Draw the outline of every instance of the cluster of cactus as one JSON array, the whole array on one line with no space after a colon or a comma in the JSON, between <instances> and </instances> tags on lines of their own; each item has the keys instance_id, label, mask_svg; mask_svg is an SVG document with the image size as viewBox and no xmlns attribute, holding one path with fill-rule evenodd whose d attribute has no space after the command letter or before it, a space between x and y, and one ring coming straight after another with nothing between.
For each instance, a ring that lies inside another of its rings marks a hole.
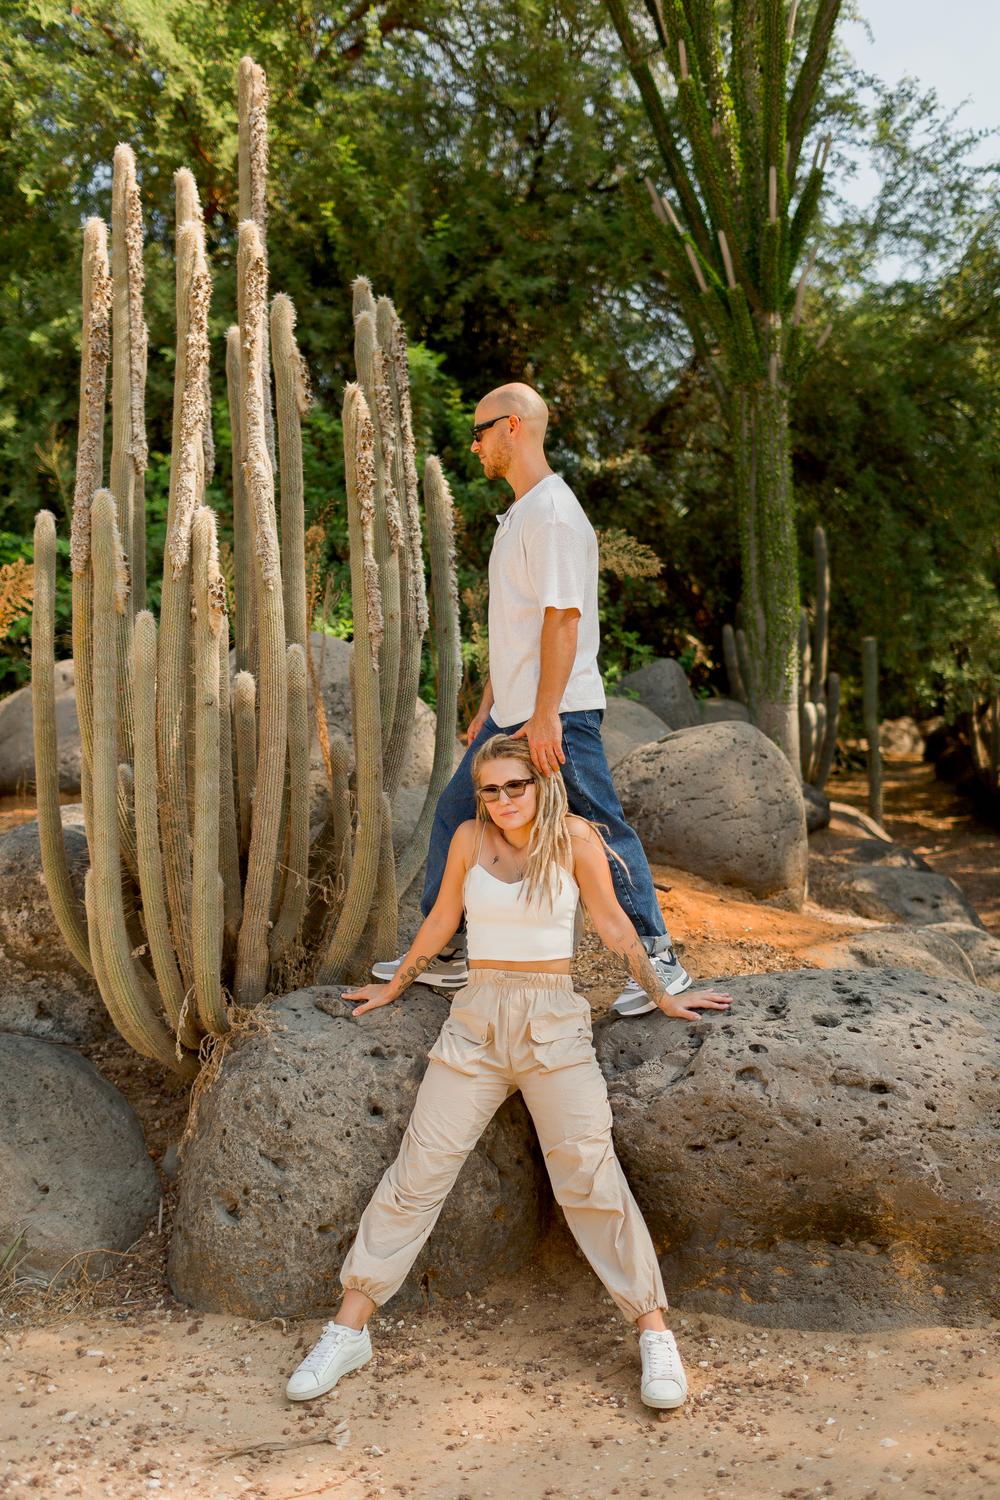
<instances>
[{"instance_id":1,"label":"cluster of cactus","mask_svg":"<svg viewBox=\"0 0 1000 1500\"><path fill-rule=\"evenodd\" d=\"M828 672L828 649L830 574L826 536L823 526L816 526L814 533L814 552L816 575L814 619L811 629L808 609L801 607L798 646L798 698L801 781L819 790L824 788L833 765L838 731L840 703L840 681L838 673ZM754 680L747 638L743 629L726 624L723 628L723 651L731 696L745 705L755 723L755 706L750 685Z\"/></svg>"},{"instance_id":2,"label":"cluster of cactus","mask_svg":"<svg viewBox=\"0 0 1000 1500\"><path fill-rule=\"evenodd\" d=\"M176 174L177 335L169 498L159 623L146 608L143 254L140 202L132 150L119 145L114 158L111 267L104 222L92 218L84 229L80 420L71 543L73 645L82 749L82 800L90 860L82 907L69 878L59 808L53 688L56 533L51 513L36 517L32 654L37 801L43 866L57 921L74 958L92 973L117 1029L137 1051L192 1079L217 1038L291 976L335 983L377 943L395 951L398 899L423 859L435 801L452 767L460 667L451 500L439 463L429 457L423 471L439 676L435 764L423 813L397 871L391 836L391 804L406 763L428 616L405 335L389 299L375 300L364 278L353 285L358 382L346 386L343 420L354 637L351 667L354 767L344 735L326 725L307 619L301 429L309 394L290 300L279 294L269 308L265 229L267 94L263 71L246 57L239 66L239 161L238 324L227 335L226 364L232 435L235 677L230 672L230 627L215 513L203 500L214 461L209 383L209 273L195 180L185 168ZM328 783L328 815L310 841L310 687ZM103 487L103 432L110 355L113 435L108 488Z\"/></svg>"}]
</instances>

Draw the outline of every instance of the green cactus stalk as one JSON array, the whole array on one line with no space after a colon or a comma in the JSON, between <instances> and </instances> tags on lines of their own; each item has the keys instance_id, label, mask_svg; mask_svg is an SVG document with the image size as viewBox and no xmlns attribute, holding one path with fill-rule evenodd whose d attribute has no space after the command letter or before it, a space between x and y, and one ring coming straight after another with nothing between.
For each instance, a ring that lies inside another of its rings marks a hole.
<instances>
[{"instance_id":1,"label":"green cactus stalk","mask_svg":"<svg viewBox=\"0 0 1000 1500\"><path fill-rule=\"evenodd\" d=\"M239 845L242 856L249 850L253 799L255 789L257 748L256 739L256 683L249 671L236 674L233 687L233 712L236 755L239 825Z\"/></svg>"},{"instance_id":2,"label":"green cactus stalk","mask_svg":"<svg viewBox=\"0 0 1000 1500\"><path fill-rule=\"evenodd\" d=\"M223 893L219 865L220 768L219 637L226 625L225 588L219 567L214 511L204 506L197 511L192 528L192 566L194 597L194 650L195 708L194 817L192 873L192 953L196 1005L201 1025L210 1035L221 1036L229 1027L221 984L223 924Z\"/></svg>"},{"instance_id":3,"label":"green cactus stalk","mask_svg":"<svg viewBox=\"0 0 1000 1500\"><path fill-rule=\"evenodd\" d=\"M304 541L304 494L301 425L310 405L308 372L294 336L296 313L291 299L279 293L273 300L271 310L271 346L274 370L280 477L281 558L286 637L289 643L296 643L305 648L308 634Z\"/></svg>"},{"instance_id":4,"label":"green cactus stalk","mask_svg":"<svg viewBox=\"0 0 1000 1500\"><path fill-rule=\"evenodd\" d=\"M392 400L394 440L392 462L395 489L400 501L403 541L400 551L401 622L399 679L391 734L385 748L384 788L391 801L400 785L414 725L423 638L428 626L428 619L417 480L405 333L389 298L380 298L377 307L377 329L379 345L385 359L389 389Z\"/></svg>"},{"instance_id":5,"label":"green cactus stalk","mask_svg":"<svg viewBox=\"0 0 1000 1500\"><path fill-rule=\"evenodd\" d=\"M739 663L735 632L731 625L725 624L722 631L723 652L729 688L730 697L739 703L747 704L747 695Z\"/></svg>"},{"instance_id":6,"label":"green cactus stalk","mask_svg":"<svg viewBox=\"0 0 1000 1500\"><path fill-rule=\"evenodd\" d=\"M383 791L381 802L382 806L381 839L377 882L372 908L364 934L349 966L350 970L360 976L367 976L373 960L380 954L397 952L398 939L398 902L395 860L392 837L392 807Z\"/></svg>"},{"instance_id":7,"label":"green cactus stalk","mask_svg":"<svg viewBox=\"0 0 1000 1500\"><path fill-rule=\"evenodd\" d=\"M430 552L434 626L438 668L437 718L433 764L426 797L414 832L398 863L396 878L399 896L406 891L425 858L437 802L452 773L457 729L457 697L462 674L454 533L454 514L451 494L437 458L432 456L427 459L424 472L424 494Z\"/></svg>"},{"instance_id":8,"label":"green cactus stalk","mask_svg":"<svg viewBox=\"0 0 1000 1500\"><path fill-rule=\"evenodd\" d=\"M193 984L191 948L191 856L190 851L187 686L190 668L191 526L203 494L204 460L203 448L204 368L209 359L207 322L211 287L203 247L203 231L198 221L187 219L177 234L177 351L175 369L174 422L167 537L162 585L158 667L157 728L161 832L172 932L185 985Z\"/></svg>"},{"instance_id":9,"label":"green cactus stalk","mask_svg":"<svg viewBox=\"0 0 1000 1500\"><path fill-rule=\"evenodd\" d=\"M57 925L73 957L87 972L93 972L83 910L70 881L61 820L54 690L55 567L56 539L54 516L43 510L36 516L34 532L34 587L31 644L32 676L32 708L36 799L42 869Z\"/></svg>"},{"instance_id":10,"label":"green cactus stalk","mask_svg":"<svg viewBox=\"0 0 1000 1500\"><path fill-rule=\"evenodd\" d=\"M881 825L883 818L882 785L882 766L879 731L877 638L868 636L862 639L863 719L868 751L868 809L871 816Z\"/></svg>"},{"instance_id":11,"label":"green cactus stalk","mask_svg":"<svg viewBox=\"0 0 1000 1500\"><path fill-rule=\"evenodd\" d=\"M278 855L287 741L287 700L284 617L272 470L267 451L264 418L264 338L266 327L267 268L257 224L246 220L239 228L238 278L241 289L242 403L246 450L245 476L254 524L260 665L259 692L258 759L243 916L238 942L235 987L236 1000L245 1007L261 1003L266 989L268 965L268 929L274 872Z\"/></svg>"},{"instance_id":12,"label":"green cactus stalk","mask_svg":"<svg viewBox=\"0 0 1000 1500\"><path fill-rule=\"evenodd\" d=\"M840 694L840 679L837 673L829 673L826 680L826 692L825 719L822 742L819 753L816 772L812 783L820 790L825 787L831 771L835 755L839 722Z\"/></svg>"},{"instance_id":13,"label":"green cactus stalk","mask_svg":"<svg viewBox=\"0 0 1000 1500\"><path fill-rule=\"evenodd\" d=\"M107 983L101 994L117 1028L137 1051L188 1077L197 1069L194 1057L178 1062L174 1041L151 1004L147 978L134 959L122 899L117 803L117 676L116 643L118 618L127 607L127 576L116 523L116 505L110 490L100 490L92 504L92 552L94 576L93 623L94 645L93 697L93 752L94 841L91 850L97 940Z\"/></svg>"},{"instance_id":14,"label":"green cactus stalk","mask_svg":"<svg viewBox=\"0 0 1000 1500\"><path fill-rule=\"evenodd\" d=\"M197 1050L201 1032L189 1021L181 1023L185 989L171 939L159 833L156 758L156 718L157 630L154 615L144 610L136 615L133 632L134 790L138 878L146 933L158 988L168 1022L184 1047Z\"/></svg>"},{"instance_id":15,"label":"green cactus stalk","mask_svg":"<svg viewBox=\"0 0 1000 1500\"><path fill-rule=\"evenodd\" d=\"M120 388L112 394L113 409L120 408L113 420L120 435L112 454L111 488L122 509L126 488L129 493L126 551L131 573L130 612L145 608L145 522L144 481L148 458L145 425L145 388L148 339L143 310L144 271L141 202L136 178L134 154L129 146L120 144L115 150L112 193L115 300L115 346L122 349L121 372L114 377Z\"/></svg>"},{"instance_id":16,"label":"green cactus stalk","mask_svg":"<svg viewBox=\"0 0 1000 1500\"><path fill-rule=\"evenodd\" d=\"M235 951L242 911L242 895L239 836L233 770L233 740L229 661L229 630L227 620L218 634L218 683L220 732L220 864L224 894L224 930L226 942Z\"/></svg>"},{"instance_id":17,"label":"green cactus stalk","mask_svg":"<svg viewBox=\"0 0 1000 1500\"><path fill-rule=\"evenodd\" d=\"M815 648L813 654L811 688L810 695L814 702L820 702L823 698L828 669L828 651L830 572L826 536L824 528L818 524L814 530L814 554L816 575L815 628Z\"/></svg>"},{"instance_id":18,"label":"green cactus stalk","mask_svg":"<svg viewBox=\"0 0 1000 1500\"><path fill-rule=\"evenodd\" d=\"M134 778L131 764L126 761L118 764L116 776L120 847L121 858L128 876L134 881L138 881L138 871L134 819Z\"/></svg>"},{"instance_id":19,"label":"green cactus stalk","mask_svg":"<svg viewBox=\"0 0 1000 1500\"><path fill-rule=\"evenodd\" d=\"M240 398L241 376L240 334L237 325L227 330L226 347L227 391L233 449L232 475L235 588L235 643L237 672L248 671L255 677L257 670L257 633L253 557L253 531L243 472L244 439Z\"/></svg>"},{"instance_id":20,"label":"green cactus stalk","mask_svg":"<svg viewBox=\"0 0 1000 1500\"><path fill-rule=\"evenodd\" d=\"M92 833L91 767L92 763L92 568L90 552L90 509L94 493L102 485L104 421L108 357L110 352L110 323L112 284L107 251L107 228L100 219L92 218L86 223L83 240L81 362L78 440L71 535L72 631L75 683L82 752L81 791L88 841Z\"/></svg>"},{"instance_id":21,"label":"green cactus stalk","mask_svg":"<svg viewBox=\"0 0 1000 1500\"><path fill-rule=\"evenodd\" d=\"M402 540L402 524L399 504L392 476L391 459L396 443L394 410L382 352L378 347L374 304L355 314L355 359L359 382L372 418L375 444L375 555L379 570L385 632L379 683L383 745L388 746L393 725L399 681L400 615L400 572L399 553ZM356 283L355 302L359 300ZM366 300L371 303L370 288Z\"/></svg>"},{"instance_id":22,"label":"green cactus stalk","mask_svg":"<svg viewBox=\"0 0 1000 1500\"><path fill-rule=\"evenodd\" d=\"M305 652L301 643L291 643L287 650L289 781L289 833L285 863L285 875L280 913L270 936L271 961L278 961L297 937L305 912L309 870L309 722Z\"/></svg>"},{"instance_id":23,"label":"green cactus stalk","mask_svg":"<svg viewBox=\"0 0 1000 1500\"><path fill-rule=\"evenodd\" d=\"M241 223L252 220L257 226L265 269L267 263L266 238L268 145L267 140L268 90L264 70L247 55L239 63L237 76L238 98L238 216ZM263 416L266 448L273 476L276 472L275 440L270 385L269 329L265 319L262 335L263 385Z\"/></svg>"},{"instance_id":24,"label":"green cactus stalk","mask_svg":"<svg viewBox=\"0 0 1000 1500\"><path fill-rule=\"evenodd\" d=\"M343 417L354 627L353 665L355 693L354 726L355 770L359 823L350 878L341 911L332 926L332 935L323 939L316 979L319 984L336 983L358 944L369 914L377 882L381 843L382 797L381 717L377 675L382 626L377 567L374 554L374 514L375 504L374 435L371 420L361 389L352 382L345 390Z\"/></svg>"}]
</instances>

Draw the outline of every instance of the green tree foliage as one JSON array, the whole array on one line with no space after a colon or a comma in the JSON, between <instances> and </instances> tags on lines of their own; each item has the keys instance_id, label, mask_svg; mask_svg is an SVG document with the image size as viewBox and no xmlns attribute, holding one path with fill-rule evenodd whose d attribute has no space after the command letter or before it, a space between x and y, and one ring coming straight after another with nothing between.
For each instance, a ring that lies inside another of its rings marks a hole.
<instances>
[{"instance_id":1,"label":"green tree foliage","mask_svg":"<svg viewBox=\"0 0 1000 1500\"><path fill-rule=\"evenodd\" d=\"M679 317L675 290L659 271L658 225L626 199L621 163L649 171L657 156L601 0L474 0L459 9L440 0L366 6L153 0L74 5L28 0L0 15L0 369L0 565L30 554L33 513L44 505L57 515L62 549L72 488L78 374L80 229L88 214L110 215L110 161L118 139L135 142L146 225L152 608L165 520L174 316L170 209L174 168L190 164L202 188L215 285L212 314L214 420L220 461L209 498L225 519L230 486L222 333L235 316L235 60L249 48L266 67L271 89L271 270L301 308L300 333L318 398L303 432L308 522L323 522L338 614L349 613L339 407L353 340L345 288L360 270L393 295L409 330L418 450L440 452L460 509L459 564L462 593L477 590L507 491L485 481L467 446L471 411L482 391L513 374L536 380L552 404L551 453L599 527L623 527L663 560L657 577L603 577L604 666L612 678L653 654L688 655L698 684L723 688L720 635L742 591L732 461L718 406ZM811 338L833 325L821 355L806 371L790 412L804 590L809 590L812 524L826 523L834 572L833 653L847 687L860 676L859 636L878 634L887 710L939 707L975 664L996 660L997 260L981 174L970 168L970 135L910 82L888 91L834 51L817 107L817 133L833 136L819 255L803 314ZM25 622L18 621L0 651L0 692L19 684L27 667ZM837 190L870 161L880 182L872 203L860 209ZM68 654L68 601L57 598L59 654ZM463 629L474 675L473 615ZM798 29L808 26L813 0L802 0Z\"/></svg>"}]
</instances>

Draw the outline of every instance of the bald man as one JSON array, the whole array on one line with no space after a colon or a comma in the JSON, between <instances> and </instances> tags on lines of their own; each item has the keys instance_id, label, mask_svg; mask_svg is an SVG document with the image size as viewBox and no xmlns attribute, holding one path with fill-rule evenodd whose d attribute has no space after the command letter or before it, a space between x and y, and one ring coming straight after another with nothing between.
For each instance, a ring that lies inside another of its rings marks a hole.
<instances>
[{"instance_id":1,"label":"bald man","mask_svg":"<svg viewBox=\"0 0 1000 1500\"><path fill-rule=\"evenodd\" d=\"M551 470L543 450L549 412L541 396L527 384L511 383L489 392L476 407L471 446L488 479L503 479L513 491L513 504L499 517L489 565L489 674L480 706L466 733L467 754L440 797L431 836L421 908L426 917L435 903L454 830L477 813L470 766L477 746L499 732L526 738L534 765L545 775L562 772L571 811L598 824L629 874L612 858L610 865L618 900L630 918L669 994L679 994L692 982L672 951L641 843L626 821L610 775L600 731L606 702L598 661L598 547L593 527L566 482ZM420 981L443 991L463 986L468 977L463 941L437 957ZM654 1009L654 1003L634 980L613 1004L618 1014L637 1015ZM372 974L386 981L394 976L399 960L375 963Z\"/></svg>"}]
</instances>

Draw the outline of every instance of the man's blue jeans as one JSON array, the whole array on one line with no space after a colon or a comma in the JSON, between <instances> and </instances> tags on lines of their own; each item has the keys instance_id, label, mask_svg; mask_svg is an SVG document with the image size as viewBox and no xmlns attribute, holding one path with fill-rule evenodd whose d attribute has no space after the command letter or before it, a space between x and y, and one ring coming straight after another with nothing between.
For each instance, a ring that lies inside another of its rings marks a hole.
<instances>
[{"instance_id":1,"label":"man's blue jeans","mask_svg":"<svg viewBox=\"0 0 1000 1500\"><path fill-rule=\"evenodd\" d=\"M564 764L561 768L571 812L599 825L609 846L626 864L631 880L615 859L609 862L617 899L650 952L660 952L670 944L644 852L635 831L627 824L611 776L600 731L604 711L595 709L562 713ZM476 804L470 767L476 750L490 737L500 733L513 734L521 725L499 728L490 716L439 798L430 840L421 910L426 917L436 900L453 834L461 823L476 816Z\"/></svg>"}]
</instances>

